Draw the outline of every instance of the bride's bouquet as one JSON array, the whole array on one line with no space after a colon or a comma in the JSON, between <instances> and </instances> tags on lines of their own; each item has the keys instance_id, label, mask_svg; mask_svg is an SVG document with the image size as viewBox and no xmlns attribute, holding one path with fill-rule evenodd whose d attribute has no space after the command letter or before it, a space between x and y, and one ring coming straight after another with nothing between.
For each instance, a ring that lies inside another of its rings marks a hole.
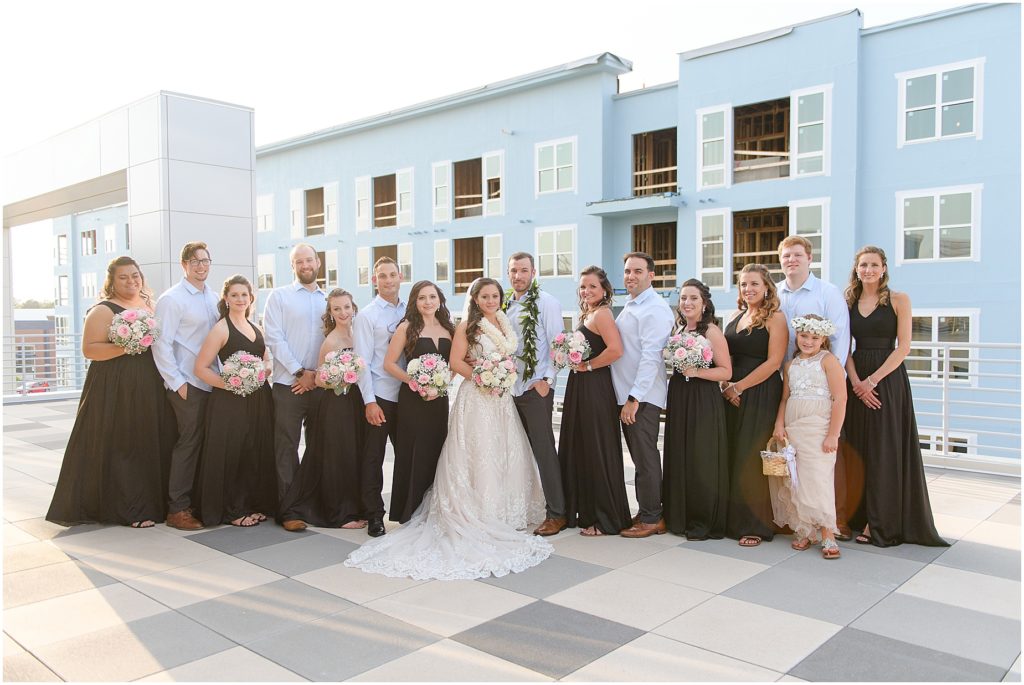
<instances>
[{"instance_id":1,"label":"bride's bouquet","mask_svg":"<svg viewBox=\"0 0 1024 685\"><path fill-rule=\"evenodd\" d=\"M710 367L713 356L711 344L704 336L691 332L684 332L671 335L663 352L663 357L667 367L681 373L691 368L701 369ZM689 376L684 379L689 382Z\"/></svg>"},{"instance_id":2,"label":"bride's bouquet","mask_svg":"<svg viewBox=\"0 0 1024 685\"><path fill-rule=\"evenodd\" d=\"M366 368L365 360L350 350L340 349L329 352L325 356L324 364L317 369L317 378L325 387L334 391L336 395L347 394L352 385L357 384Z\"/></svg>"},{"instance_id":3,"label":"bride's bouquet","mask_svg":"<svg viewBox=\"0 0 1024 685\"><path fill-rule=\"evenodd\" d=\"M432 399L446 396L452 377L450 367L441 355L434 353L428 353L414 359L408 363L406 370L413 379L407 385L424 399Z\"/></svg>"},{"instance_id":4,"label":"bride's bouquet","mask_svg":"<svg viewBox=\"0 0 1024 685\"><path fill-rule=\"evenodd\" d=\"M517 377L515 360L513 356L504 356L497 352L486 353L476 360L473 370L472 379L482 392L493 396L500 397L514 386Z\"/></svg>"},{"instance_id":5,"label":"bride's bouquet","mask_svg":"<svg viewBox=\"0 0 1024 685\"><path fill-rule=\"evenodd\" d=\"M232 354L222 365L220 375L225 384L227 390L242 397L248 396L263 386L266 379L266 370L263 359L256 355L241 350Z\"/></svg>"},{"instance_id":6,"label":"bride's bouquet","mask_svg":"<svg viewBox=\"0 0 1024 685\"><path fill-rule=\"evenodd\" d=\"M108 340L124 349L127 355L138 355L150 349L159 336L159 323L146 309L129 309L114 315L113 319L108 331Z\"/></svg>"},{"instance_id":7,"label":"bride's bouquet","mask_svg":"<svg viewBox=\"0 0 1024 685\"><path fill-rule=\"evenodd\" d=\"M580 363L590 355L591 347L584 334L580 331L564 331L555 337L551 344L550 356L553 364L559 371L570 364L575 365Z\"/></svg>"}]
</instances>

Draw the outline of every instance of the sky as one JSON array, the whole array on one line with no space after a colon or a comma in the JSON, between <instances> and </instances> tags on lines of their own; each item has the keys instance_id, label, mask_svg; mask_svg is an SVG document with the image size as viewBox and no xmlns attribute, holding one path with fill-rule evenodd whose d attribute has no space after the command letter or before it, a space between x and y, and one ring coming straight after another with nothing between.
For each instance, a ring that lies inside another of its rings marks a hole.
<instances>
[{"instance_id":1,"label":"sky","mask_svg":"<svg viewBox=\"0 0 1024 685\"><path fill-rule=\"evenodd\" d=\"M815 0L811 1L718 0L714 2L648 0L642 4L605 0L519 0L514 3L486 3L475 0L394 0L384 3L331 0L151 0L37 0L0 3L0 20L6 29L0 45L0 78L5 106L0 108L0 158L163 89L254 107L258 146L604 52L611 52L633 63L633 72L620 78L620 90L625 91L677 80L679 52L857 8L866 28L969 3L962 1ZM39 264L52 262L51 241L35 239L45 230L12 230L14 298L53 298L53 281L39 275Z\"/></svg>"}]
</instances>

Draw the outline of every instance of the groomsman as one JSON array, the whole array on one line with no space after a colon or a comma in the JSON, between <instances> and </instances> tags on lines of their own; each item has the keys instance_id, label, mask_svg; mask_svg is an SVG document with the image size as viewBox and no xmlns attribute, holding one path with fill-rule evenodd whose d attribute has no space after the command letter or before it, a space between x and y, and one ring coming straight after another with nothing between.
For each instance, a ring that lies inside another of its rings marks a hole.
<instances>
[{"instance_id":1,"label":"groomsman","mask_svg":"<svg viewBox=\"0 0 1024 685\"><path fill-rule=\"evenodd\" d=\"M360 311L353 324L353 337L354 351L363 358L370 373L364 373L358 384L365 404L365 413L368 424L361 470L361 485L363 514L368 520L367 534L373 537L384 536L383 465L388 438L394 447L398 429L397 404L401 383L384 370L383 362L391 337L405 315L406 303L400 300L399 293L401 274L395 261L389 257L380 257L374 265L372 281L378 292L374 300Z\"/></svg>"},{"instance_id":2,"label":"groomsman","mask_svg":"<svg viewBox=\"0 0 1024 685\"><path fill-rule=\"evenodd\" d=\"M546 519L533 533L542 536L555 535L566 527L565 500L558 457L553 433L552 420L556 371L550 360L550 343L563 329L560 303L555 297L539 289L539 285L535 285L536 271L533 255L525 252L516 252L510 256L508 263L508 276L512 287L506 303L508 317L519 340L519 346L516 352L519 378L513 389L513 398L520 418L529 439L537 464L546 502ZM532 361L529 367L524 359L524 350L528 343L532 344Z\"/></svg>"},{"instance_id":3,"label":"groomsman","mask_svg":"<svg viewBox=\"0 0 1024 685\"><path fill-rule=\"evenodd\" d=\"M832 351L844 367L850 349L850 329L849 310L842 293L834 284L820 280L810 270L813 246L805 237L790 235L783 239L778 248L781 265L786 278L778 286L781 308L789 327L789 343L785 359L791 359L796 348L796 335L791 323L792 318L806 314L816 314L832 321L835 326L835 332L830 338ZM836 459L834 483L837 526L839 533L836 537L841 540L850 540L852 536L848 523L846 466L843 450L839 448Z\"/></svg>"},{"instance_id":4,"label":"groomsman","mask_svg":"<svg viewBox=\"0 0 1024 685\"><path fill-rule=\"evenodd\" d=\"M665 408L667 400L667 380L662 353L674 323L674 317L668 304L652 287L655 271L654 259L644 252L631 252L624 256L624 285L630 297L616 321L623 343L623 355L611 365L612 380L618 402L625 440L636 469L635 486L639 509L631 527L620 532L623 537L642 538L667 532L662 513L662 477L661 460L657 445L661 410Z\"/></svg>"},{"instance_id":5,"label":"groomsman","mask_svg":"<svg viewBox=\"0 0 1024 685\"><path fill-rule=\"evenodd\" d=\"M164 292L158 300L155 313L161 327L161 333L152 349L154 360L167 388L167 395L175 413L179 437L172 452L169 477L167 526L185 530L200 530L204 525L193 515L191 497L195 474L203 439L206 404L212 388L194 374L196 356L209 332L219 318L217 310L218 296L206 283L211 263L210 254L204 242L189 242L181 249L180 260L184 275L181 281Z\"/></svg>"},{"instance_id":6,"label":"groomsman","mask_svg":"<svg viewBox=\"0 0 1024 685\"><path fill-rule=\"evenodd\" d=\"M298 448L304 423L307 437L313 433L317 408L323 391L314 382L319 350L324 338L322 317L326 309L326 296L316 283L320 262L314 247L300 242L290 252L290 263L296 279L292 283L274 289L268 297L264 312L265 340L273 355L272 393L275 410L274 446L279 500L283 498L298 468Z\"/></svg>"}]
</instances>

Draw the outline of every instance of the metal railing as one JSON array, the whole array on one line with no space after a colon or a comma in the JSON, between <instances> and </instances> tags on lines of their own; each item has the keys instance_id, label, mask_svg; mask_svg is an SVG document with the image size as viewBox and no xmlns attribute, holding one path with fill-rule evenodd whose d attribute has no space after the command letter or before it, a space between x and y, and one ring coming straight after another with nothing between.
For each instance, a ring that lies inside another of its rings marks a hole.
<instances>
[{"instance_id":1,"label":"metal railing","mask_svg":"<svg viewBox=\"0 0 1024 685\"><path fill-rule=\"evenodd\" d=\"M82 335L78 334L29 333L2 336L3 364L1 377L4 402L52 399L78 396L83 385L89 362L82 356L81 349Z\"/></svg>"}]
</instances>

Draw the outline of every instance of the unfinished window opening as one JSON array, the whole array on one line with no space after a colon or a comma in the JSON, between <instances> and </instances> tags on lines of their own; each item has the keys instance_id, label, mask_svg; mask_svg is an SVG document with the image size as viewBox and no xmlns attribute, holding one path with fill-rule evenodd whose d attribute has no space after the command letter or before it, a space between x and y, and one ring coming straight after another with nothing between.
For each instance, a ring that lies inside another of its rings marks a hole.
<instances>
[{"instance_id":1,"label":"unfinished window opening","mask_svg":"<svg viewBox=\"0 0 1024 685\"><path fill-rule=\"evenodd\" d=\"M376 246L372 248L372 257L370 265L371 276L372 274L372 270L378 259L384 257L388 257L395 261L397 266L398 260L398 245L383 245L381 246ZM377 293L377 289L375 285L372 290L375 297Z\"/></svg>"},{"instance_id":2,"label":"unfinished window opening","mask_svg":"<svg viewBox=\"0 0 1024 685\"><path fill-rule=\"evenodd\" d=\"M677 233L675 221L663 223L634 225L632 239L633 251L645 252L653 257L655 264L655 275L652 286L657 290L672 290L676 287L677 273L676 247Z\"/></svg>"},{"instance_id":3,"label":"unfinished window opening","mask_svg":"<svg viewBox=\"0 0 1024 685\"><path fill-rule=\"evenodd\" d=\"M454 263L454 294L466 293L475 279L484 276L484 237L473 237L469 238L457 239L453 241Z\"/></svg>"},{"instance_id":4,"label":"unfinished window opening","mask_svg":"<svg viewBox=\"0 0 1024 685\"><path fill-rule=\"evenodd\" d=\"M372 178L373 192L373 224L375 228L392 227L397 226L396 174L392 174L385 176Z\"/></svg>"},{"instance_id":5,"label":"unfinished window opening","mask_svg":"<svg viewBox=\"0 0 1024 685\"><path fill-rule=\"evenodd\" d=\"M790 97L734 108L734 172L733 179L735 183L789 177Z\"/></svg>"},{"instance_id":6,"label":"unfinished window opening","mask_svg":"<svg viewBox=\"0 0 1024 685\"><path fill-rule=\"evenodd\" d=\"M453 163L454 187L454 215L456 219L483 215L482 170L482 158L476 158Z\"/></svg>"},{"instance_id":7,"label":"unfinished window opening","mask_svg":"<svg viewBox=\"0 0 1024 685\"><path fill-rule=\"evenodd\" d=\"M662 129L633 135L633 196L643 196L677 191L676 128Z\"/></svg>"},{"instance_id":8,"label":"unfinished window opening","mask_svg":"<svg viewBox=\"0 0 1024 685\"><path fill-rule=\"evenodd\" d=\"M778 252L778 245L789 233L789 212L787 207L778 207L742 212L733 212L733 283L744 265L751 263L758 263L767 267L777 282L782 275Z\"/></svg>"},{"instance_id":9,"label":"unfinished window opening","mask_svg":"<svg viewBox=\"0 0 1024 685\"><path fill-rule=\"evenodd\" d=\"M324 234L325 221L324 204L324 191L323 187L309 189L305 191L305 205L306 211L305 236L316 236Z\"/></svg>"}]
</instances>

